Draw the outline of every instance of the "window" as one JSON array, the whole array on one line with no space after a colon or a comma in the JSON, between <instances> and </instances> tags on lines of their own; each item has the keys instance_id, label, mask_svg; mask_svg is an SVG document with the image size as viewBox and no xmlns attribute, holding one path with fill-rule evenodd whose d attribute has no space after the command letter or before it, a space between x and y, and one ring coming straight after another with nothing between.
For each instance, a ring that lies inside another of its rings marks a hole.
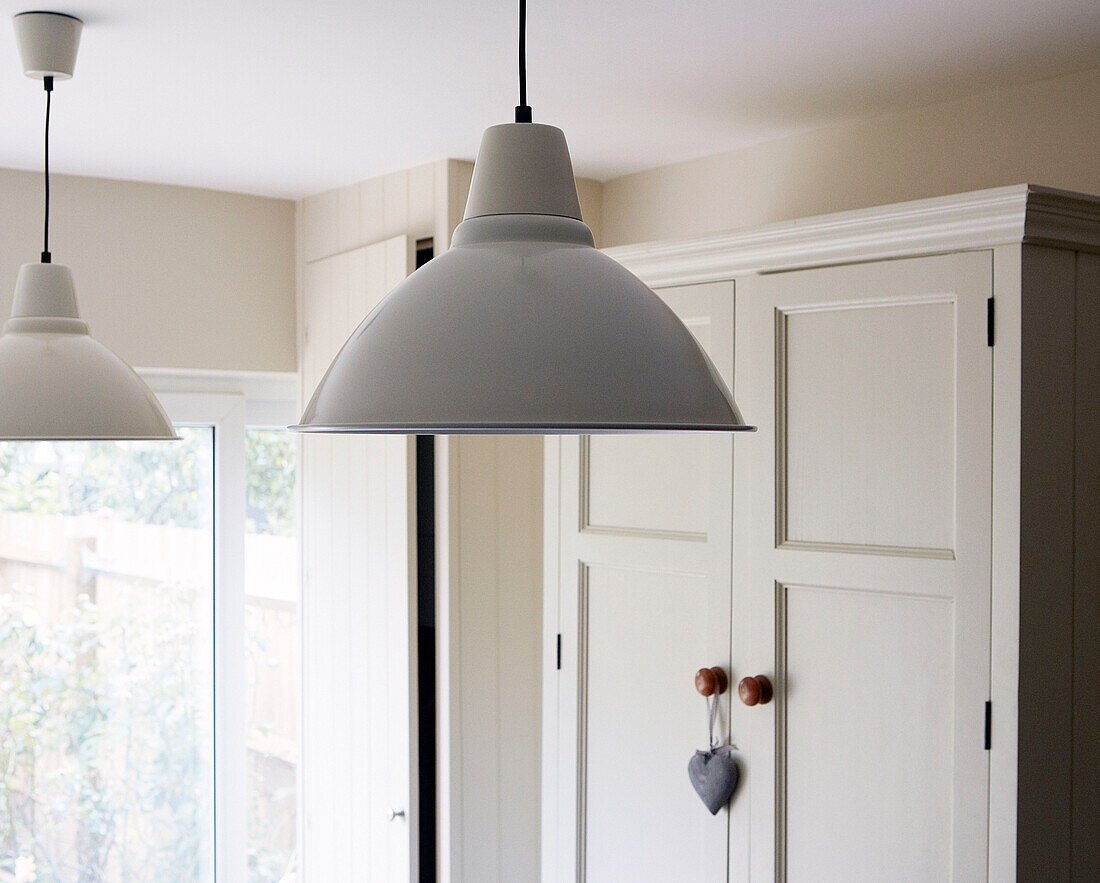
<instances>
[{"instance_id":1,"label":"window","mask_svg":"<svg viewBox=\"0 0 1100 883\"><path fill-rule=\"evenodd\" d=\"M213 860L213 676L212 672L213 432L210 428L181 429L181 442L0 443L0 685L6 712L0 720L0 868L20 881L204 879L210 876Z\"/></svg>"},{"instance_id":2,"label":"window","mask_svg":"<svg viewBox=\"0 0 1100 883\"><path fill-rule=\"evenodd\" d=\"M296 861L297 695L297 550L295 508L296 441L279 428L293 419L293 380L267 377L255 402L240 393L241 383L225 378L158 378L152 382L182 436L181 442L0 443L0 684L6 709L0 720L0 881L213 881L276 882L292 876ZM179 392L206 384L211 393Z\"/></svg>"}]
</instances>

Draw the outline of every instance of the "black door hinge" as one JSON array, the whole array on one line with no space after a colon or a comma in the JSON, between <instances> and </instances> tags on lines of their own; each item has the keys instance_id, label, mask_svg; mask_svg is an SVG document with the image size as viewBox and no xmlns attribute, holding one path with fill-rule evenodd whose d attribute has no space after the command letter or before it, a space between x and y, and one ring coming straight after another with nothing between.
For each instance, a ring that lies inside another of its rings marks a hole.
<instances>
[{"instance_id":1,"label":"black door hinge","mask_svg":"<svg viewBox=\"0 0 1100 883\"><path fill-rule=\"evenodd\" d=\"M562 638L561 633L558 633L556 639L556 669L561 671L562 655L562 644L561 640Z\"/></svg>"},{"instance_id":2,"label":"black door hinge","mask_svg":"<svg viewBox=\"0 0 1100 883\"><path fill-rule=\"evenodd\" d=\"M994 314L995 308L994 303L994 298L990 297L987 301L987 343L989 347L994 347Z\"/></svg>"},{"instance_id":3,"label":"black door hinge","mask_svg":"<svg viewBox=\"0 0 1100 883\"><path fill-rule=\"evenodd\" d=\"M985 719L984 742L984 747L987 751L991 749L991 701L985 701Z\"/></svg>"}]
</instances>

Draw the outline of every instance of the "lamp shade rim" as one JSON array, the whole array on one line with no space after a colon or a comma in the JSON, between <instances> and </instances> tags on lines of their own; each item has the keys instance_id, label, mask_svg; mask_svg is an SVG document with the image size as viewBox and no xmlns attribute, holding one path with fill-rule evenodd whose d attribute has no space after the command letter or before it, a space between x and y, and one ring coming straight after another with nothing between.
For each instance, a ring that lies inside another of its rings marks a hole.
<instances>
[{"instance_id":1,"label":"lamp shade rim","mask_svg":"<svg viewBox=\"0 0 1100 883\"><path fill-rule=\"evenodd\" d=\"M54 435L46 436L39 434L18 435L14 434L0 434L0 442L30 442L34 441L69 442L131 441L178 441L182 438L174 430L171 435L153 434L149 435L127 434L108 434L102 435L90 434Z\"/></svg>"},{"instance_id":2,"label":"lamp shade rim","mask_svg":"<svg viewBox=\"0 0 1100 883\"><path fill-rule=\"evenodd\" d=\"M466 423L396 423L358 424L297 424L286 427L289 431L307 433L442 435L482 434L497 435L582 435L605 434L650 434L695 432L706 433L729 432L757 432L757 426L739 423L718 424L674 425L663 423L594 423L590 424L572 423L497 423L486 421Z\"/></svg>"}]
</instances>

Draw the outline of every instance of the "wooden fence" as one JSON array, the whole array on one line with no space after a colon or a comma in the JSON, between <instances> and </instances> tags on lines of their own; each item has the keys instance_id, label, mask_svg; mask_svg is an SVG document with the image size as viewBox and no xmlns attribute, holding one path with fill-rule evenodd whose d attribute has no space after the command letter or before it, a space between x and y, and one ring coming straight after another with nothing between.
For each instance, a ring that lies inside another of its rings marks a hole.
<instances>
[{"instance_id":1,"label":"wooden fence","mask_svg":"<svg viewBox=\"0 0 1100 883\"><path fill-rule=\"evenodd\" d=\"M0 512L0 592L15 585L33 589L38 616L51 623L82 594L106 606L123 591L142 584L154 589L157 585L180 581L206 588L212 585L213 553L211 531L129 523L93 516L69 517ZM297 762L297 546L295 538L248 534L245 541L245 592L248 618L247 636L249 677L254 680L252 719L263 726L250 734L249 749L292 765Z\"/></svg>"}]
</instances>

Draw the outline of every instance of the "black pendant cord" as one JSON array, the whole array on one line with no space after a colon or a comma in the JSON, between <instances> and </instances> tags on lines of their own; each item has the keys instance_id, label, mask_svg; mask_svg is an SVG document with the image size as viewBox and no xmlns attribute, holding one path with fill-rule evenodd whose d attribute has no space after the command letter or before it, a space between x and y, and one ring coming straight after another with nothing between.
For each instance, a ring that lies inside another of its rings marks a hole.
<instances>
[{"instance_id":1,"label":"black pendant cord","mask_svg":"<svg viewBox=\"0 0 1100 883\"><path fill-rule=\"evenodd\" d=\"M46 97L45 130L44 145L44 215L43 248L41 259L42 263L51 263L51 255L49 249L50 184L49 179L49 134L51 103L51 99L53 88L53 76L46 76L43 80Z\"/></svg>"},{"instance_id":2,"label":"black pendant cord","mask_svg":"<svg viewBox=\"0 0 1100 883\"><path fill-rule=\"evenodd\" d=\"M526 70L526 0L519 0L519 104L515 109L515 123L532 123L532 112L527 103Z\"/></svg>"}]
</instances>

